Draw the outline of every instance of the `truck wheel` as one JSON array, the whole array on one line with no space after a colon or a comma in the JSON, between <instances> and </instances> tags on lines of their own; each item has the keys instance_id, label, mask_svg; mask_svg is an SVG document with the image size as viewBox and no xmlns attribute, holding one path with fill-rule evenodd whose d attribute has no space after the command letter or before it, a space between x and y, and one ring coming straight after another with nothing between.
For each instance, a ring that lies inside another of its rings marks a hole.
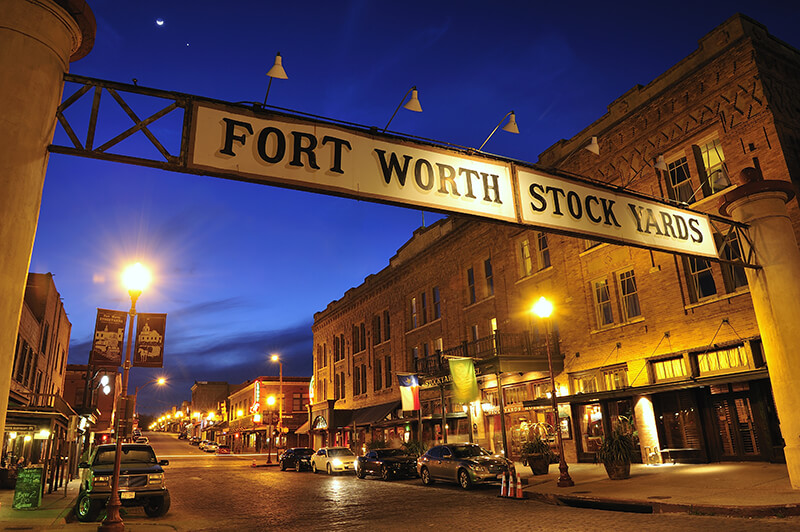
<instances>
[{"instance_id":1,"label":"truck wheel","mask_svg":"<svg viewBox=\"0 0 800 532\"><path fill-rule=\"evenodd\" d=\"M82 522L91 522L96 520L102 508L102 503L98 500L94 500L90 498L89 494L84 492L80 495L75 507L74 511L78 520Z\"/></svg>"},{"instance_id":2,"label":"truck wheel","mask_svg":"<svg viewBox=\"0 0 800 532\"><path fill-rule=\"evenodd\" d=\"M166 514L170 507L170 497L166 495L164 496L160 496L150 497L148 501L144 504L143 509L148 517L160 517Z\"/></svg>"}]
</instances>

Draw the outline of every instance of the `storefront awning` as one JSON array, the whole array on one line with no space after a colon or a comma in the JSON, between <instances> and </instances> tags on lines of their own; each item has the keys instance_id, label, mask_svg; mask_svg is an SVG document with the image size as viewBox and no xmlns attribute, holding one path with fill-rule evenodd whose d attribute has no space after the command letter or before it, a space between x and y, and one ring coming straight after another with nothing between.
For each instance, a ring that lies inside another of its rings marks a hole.
<instances>
[{"instance_id":1,"label":"storefront awning","mask_svg":"<svg viewBox=\"0 0 800 532\"><path fill-rule=\"evenodd\" d=\"M369 425L383 421L388 416L394 411L400 408L402 402L398 401L391 402L355 410L353 414L352 424L359 425Z\"/></svg>"},{"instance_id":2,"label":"storefront awning","mask_svg":"<svg viewBox=\"0 0 800 532\"><path fill-rule=\"evenodd\" d=\"M309 430L309 423L307 420L306 422L296 429L294 431L295 434L308 434Z\"/></svg>"}]
</instances>

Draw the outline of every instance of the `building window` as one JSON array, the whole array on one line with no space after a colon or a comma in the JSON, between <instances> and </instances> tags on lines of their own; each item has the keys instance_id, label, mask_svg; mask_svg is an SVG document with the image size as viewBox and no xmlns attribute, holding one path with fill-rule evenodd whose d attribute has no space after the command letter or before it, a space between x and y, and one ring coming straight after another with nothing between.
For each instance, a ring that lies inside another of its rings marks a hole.
<instances>
[{"instance_id":1,"label":"building window","mask_svg":"<svg viewBox=\"0 0 800 532\"><path fill-rule=\"evenodd\" d=\"M374 315L372 321L372 325L373 345L377 345L381 343L381 319L379 315Z\"/></svg>"},{"instance_id":2,"label":"building window","mask_svg":"<svg viewBox=\"0 0 800 532\"><path fill-rule=\"evenodd\" d=\"M344 360L345 356L346 347L345 341L345 337L344 333L341 333L340 338L340 349L339 360Z\"/></svg>"},{"instance_id":3,"label":"building window","mask_svg":"<svg viewBox=\"0 0 800 532\"><path fill-rule=\"evenodd\" d=\"M503 389L504 395L504 400L506 405L515 404L521 404L522 402L530 399L529 389L527 385L520 385L516 386L511 386Z\"/></svg>"},{"instance_id":4,"label":"building window","mask_svg":"<svg viewBox=\"0 0 800 532\"><path fill-rule=\"evenodd\" d=\"M420 307L421 318L421 322L423 325L427 323L427 294L424 292L420 294L420 301L421 309Z\"/></svg>"},{"instance_id":5,"label":"building window","mask_svg":"<svg viewBox=\"0 0 800 532\"><path fill-rule=\"evenodd\" d=\"M684 264L686 268L690 302L694 303L716 294L716 287L711 268L711 263L706 259L695 257L684 257Z\"/></svg>"},{"instance_id":6,"label":"building window","mask_svg":"<svg viewBox=\"0 0 800 532\"><path fill-rule=\"evenodd\" d=\"M422 344L422 354L423 358L427 358L429 355L429 346L427 342L426 342Z\"/></svg>"},{"instance_id":7,"label":"building window","mask_svg":"<svg viewBox=\"0 0 800 532\"><path fill-rule=\"evenodd\" d=\"M388 311L384 311L384 330L385 340L389 340L391 336L390 331L390 324L389 311L387 310Z\"/></svg>"},{"instance_id":8,"label":"building window","mask_svg":"<svg viewBox=\"0 0 800 532\"><path fill-rule=\"evenodd\" d=\"M416 296L410 299L410 318L411 328L413 329L418 327L418 319L417 300Z\"/></svg>"},{"instance_id":9,"label":"building window","mask_svg":"<svg viewBox=\"0 0 800 532\"><path fill-rule=\"evenodd\" d=\"M443 341L441 337L434 339L433 345L434 353L439 354L443 351Z\"/></svg>"},{"instance_id":10,"label":"building window","mask_svg":"<svg viewBox=\"0 0 800 532\"><path fill-rule=\"evenodd\" d=\"M611 368L603 370L604 390L616 390L623 389L628 387L627 372L626 366L620 366Z\"/></svg>"},{"instance_id":11,"label":"building window","mask_svg":"<svg viewBox=\"0 0 800 532\"><path fill-rule=\"evenodd\" d=\"M434 320L441 318L441 305L439 287L433 287L433 302Z\"/></svg>"},{"instance_id":12,"label":"building window","mask_svg":"<svg viewBox=\"0 0 800 532\"><path fill-rule=\"evenodd\" d=\"M471 326L470 331L471 340L473 341L477 341L478 337L478 326L479 325L475 324Z\"/></svg>"},{"instance_id":13,"label":"building window","mask_svg":"<svg viewBox=\"0 0 800 532\"><path fill-rule=\"evenodd\" d=\"M361 379L361 375L360 368L356 365L353 377L353 395L356 396L361 393L360 383Z\"/></svg>"},{"instance_id":14,"label":"building window","mask_svg":"<svg viewBox=\"0 0 800 532\"><path fill-rule=\"evenodd\" d=\"M346 394L345 391L345 384L346 384L345 380L345 376L344 372L340 372L340 385L341 389L340 394L340 399L345 399Z\"/></svg>"},{"instance_id":15,"label":"building window","mask_svg":"<svg viewBox=\"0 0 800 532\"><path fill-rule=\"evenodd\" d=\"M420 347L416 346L411 348L412 363L412 367L416 367L416 361L418 360L419 356L419 348Z\"/></svg>"},{"instance_id":16,"label":"building window","mask_svg":"<svg viewBox=\"0 0 800 532\"><path fill-rule=\"evenodd\" d=\"M381 390L383 382L382 359L378 358L375 360L374 373L374 390Z\"/></svg>"},{"instance_id":17,"label":"building window","mask_svg":"<svg viewBox=\"0 0 800 532\"><path fill-rule=\"evenodd\" d=\"M339 375L338 373L334 375L334 400L338 400L340 398L339 393L340 388L339 383Z\"/></svg>"},{"instance_id":18,"label":"building window","mask_svg":"<svg viewBox=\"0 0 800 532\"><path fill-rule=\"evenodd\" d=\"M547 235L540 231L537 235L537 253L538 269L542 270L551 266L550 255Z\"/></svg>"},{"instance_id":19,"label":"building window","mask_svg":"<svg viewBox=\"0 0 800 532\"><path fill-rule=\"evenodd\" d=\"M366 332L365 323L362 322L360 325L360 342L359 346L361 351L365 350L367 346L366 337Z\"/></svg>"},{"instance_id":20,"label":"building window","mask_svg":"<svg viewBox=\"0 0 800 532\"><path fill-rule=\"evenodd\" d=\"M739 239L737 233L732 231L725 237L719 234L715 234L715 240L721 256L724 260L743 262L742 252ZM730 293L748 285L744 267L731 264L724 263L720 263L721 270L726 293Z\"/></svg>"},{"instance_id":21,"label":"building window","mask_svg":"<svg viewBox=\"0 0 800 532\"><path fill-rule=\"evenodd\" d=\"M520 255L521 275L523 277L531 275L532 271L532 260L530 247L530 243L529 239L525 239L520 242L519 251Z\"/></svg>"},{"instance_id":22,"label":"building window","mask_svg":"<svg viewBox=\"0 0 800 532\"><path fill-rule=\"evenodd\" d=\"M582 374L572 376L574 393L593 393L598 391L597 382L597 375L593 372L590 373Z\"/></svg>"},{"instance_id":23,"label":"building window","mask_svg":"<svg viewBox=\"0 0 800 532\"><path fill-rule=\"evenodd\" d=\"M385 387L388 389L392 387L392 371L391 356L387 356L385 359Z\"/></svg>"},{"instance_id":24,"label":"building window","mask_svg":"<svg viewBox=\"0 0 800 532\"><path fill-rule=\"evenodd\" d=\"M726 188L731 185L727 172L725 163L725 159L719 139L715 139L699 146L696 145L692 146L693 151L698 163L703 192L705 197L710 196Z\"/></svg>"},{"instance_id":25,"label":"building window","mask_svg":"<svg viewBox=\"0 0 800 532\"><path fill-rule=\"evenodd\" d=\"M363 393L367 393L367 368L366 364L362 364L361 367L361 379L362 385L361 392Z\"/></svg>"},{"instance_id":26,"label":"building window","mask_svg":"<svg viewBox=\"0 0 800 532\"><path fill-rule=\"evenodd\" d=\"M622 315L624 320L629 321L637 317L641 316L641 311L639 302L638 293L634 271L630 270L619 273L619 282L621 298Z\"/></svg>"},{"instance_id":27,"label":"building window","mask_svg":"<svg viewBox=\"0 0 800 532\"><path fill-rule=\"evenodd\" d=\"M674 358L665 359L651 362L654 377L656 382L678 379L686 376L686 371L683 357L672 357Z\"/></svg>"},{"instance_id":28,"label":"building window","mask_svg":"<svg viewBox=\"0 0 800 532\"><path fill-rule=\"evenodd\" d=\"M533 398L536 399L544 398L548 397L547 393L551 390L549 381L542 381L533 384Z\"/></svg>"},{"instance_id":29,"label":"building window","mask_svg":"<svg viewBox=\"0 0 800 532\"><path fill-rule=\"evenodd\" d=\"M682 157L672 162L668 163L667 182L667 190L669 198L678 203L684 203L689 204L695 201L692 186L688 163L686 157Z\"/></svg>"},{"instance_id":30,"label":"building window","mask_svg":"<svg viewBox=\"0 0 800 532\"><path fill-rule=\"evenodd\" d=\"M468 299L470 305L476 302L475 280L473 268L469 268L467 271L468 291Z\"/></svg>"},{"instance_id":31,"label":"building window","mask_svg":"<svg viewBox=\"0 0 800 532\"><path fill-rule=\"evenodd\" d=\"M304 410L304 394L300 393L293 393L292 400L292 412L299 412Z\"/></svg>"},{"instance_id":32,"label":"building window","mask_svg":"<svg viewBox=\"0 0 800 532\"><path fill-rule=\"evenodd\" d=\"M596 321L598 328L602 328L614 323L611 302L607 279L593 281L593 296L595 309Z\"/></svg>"},{"instance_id":33,"label":"building window","mask_svg":"<svg viewBox=\"0 0 800 532\"><path fill-rule=\"evenodd\" d=\"M486 259L484 262L485 277L486 281L487 292L487 296L493 296L494 294L493 274L492 269L491 259Z\"/></svg>"},{"instance_id":34,"label":"building window","mask_svg":"<svg viewBox=\"0 0 800 532\"><path fill-rule=\"evenodd\" d=\"M748 367L748 361L746 351L742 345L726 349L705 353L697 354L696 357L698 370L701 375L720 372L731 369Z\"/></svg>"}]
</instances>

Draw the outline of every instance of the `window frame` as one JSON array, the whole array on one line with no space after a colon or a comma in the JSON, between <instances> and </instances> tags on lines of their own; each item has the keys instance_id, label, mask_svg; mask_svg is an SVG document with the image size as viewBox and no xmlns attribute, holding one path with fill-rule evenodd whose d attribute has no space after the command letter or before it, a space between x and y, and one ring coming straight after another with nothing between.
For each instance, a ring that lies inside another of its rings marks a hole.
<instances>
[{"instance_id":1,"label":"window frame","mask_svg":"<svg viewBox=\"0 0 800 532\"><path fill-rule=\"evenodd\" d=\"M595 317L595 323L597 330L605 329L615 325L613 307L610 288L607 277L594 279L591 283L592 298ZM598 291L598 285L602 283L604 285L606 298L605 300L600 300L600 294ZM603 320L607 315L610 319L610 321Z\"/></svg>"}]
</instances>

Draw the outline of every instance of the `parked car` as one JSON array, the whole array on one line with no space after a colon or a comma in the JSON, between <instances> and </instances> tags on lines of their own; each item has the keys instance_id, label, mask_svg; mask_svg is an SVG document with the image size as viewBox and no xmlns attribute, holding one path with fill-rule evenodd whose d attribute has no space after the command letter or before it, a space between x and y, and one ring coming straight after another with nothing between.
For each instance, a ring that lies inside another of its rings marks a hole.
<instances>
[{"instance_id":1,"label":"parked car","mask_svg":"<svg viewBox=\"0 0 800 532\"><path fill-rule=\"evenodd\" d=\"M198 445L201 443L201 439L200 438L196 436L192 436L189 440L188 443L191 445Z\"/></svg>"},{"instance_id":2,"label":"parked car","mask_svg":"<svg viewBox=\"0 0 800 532\"><path fill-rule=\"evenodd\" d=\"M349 448L343 447L322 447L311 458L311 466L312 472L316 473L319 471L323 471L330 475L337 473L350 471L354 470L355 455Z\"/></svg>"},{"instance_id":3,"label":"parked car","mask_svg":"<svg viewBox=\"0 0 800 532\"><path fill-rule=\"evenodd\" d=\"M218 447L216 451L217 454L231 454L231 450L229 446L227 445L218 445Z\"/></svg>"},{"instance_id":4,"label":"parked car","mask_svg":"<svg viewBox=\"0 0 800 532\"><path fill-rule=\"evenodd\" d=\"M188 439L188 437L187 433L183 432L182 432L178 435L178 439Z\"/></svg>"},{"instance_id":5,"label":"parked car","mask_svg":"<svg viewBox=\"0 0 800 532\"><path fill-rule=\"evenodd\" d=\"M200 450L205 450L206 445L211 442L208 441L210 440L201 440L199 444L198 445Z\"/></svg>"},{"instance_id":6,"label":"parked car","mask_svg":"<svg viewBox=\"0 0 800 532\"><path fill-rule=\"evenodd\" d=\"M281 471L291 468L298 472L304 469L311 469L311 458L314 454L314 450L310 448L288 448L278 458Z\"/></svg>"},{"instance_id":7,"label":"parked car","mask_svg":"<svg viewBox=\"0 0 800 532\"><path fill-rule=\"evenodd\" d=\"M505 473L509 471L509 461L501 456L492 454L476 444L461 443L434 446L430 449L417 460L418 473L424 485L431 485L436 480L440 480L456 482L464 489L469 489L475 484L479 483L500 481Z\"/></svg>"},{"instance_id":8,"label":"parked car","mask_svg":"<svg viewBox=\"0 0 800 532\"><path fill-rule=\"evenodd\" d=\"M209 452L212 453L216 451L219 447L219 446L216 442L212 441L208 441L202 448L205 452Z\"/></svg>"},{"instance_id":9,"label":"parked car","mask_svg":"<svg viewBox=\"0 0 800 532\"><path fill-rule=\"evenodd\" d=\"M365 455L357 458L355 464L356 474L358 478L362 479L369 475L377 475L386 480L390 480L397 477L417 477L417 464L416 457L409 456L404 450L391 448L382 448L368 451Z\"/></svg>"},{"instance_id":10,"label":"parked car","mask_svg":"<svg viewBox=\"0 0 800 532\"><path fill-rule=\"evenodd\" d=\"M148 438L143 436L139 436L134 438L134 443L145 444L149 444L149 440Z\"/></svg>"},{"instance_id":11,"label":"parked car","mask_svg":"<svg viewBox=\"0 0 800 532\"><path fill-rule=\"evenodd\" d=\"M145 444L123 443L121 447L121 465L119 483L121 505L126 506L142 506L148 517L158 517L166 514L170 506L170 496L164 481L164 471L162 467L170 463L166 460L158 460L151 446ZM80 462L81 475L79 495L74 510L78 520L85 522L95 520L106 505L110 495L116 448L116 444L105 444L97 447L86 462Z\"/></svg>"}]
</instances>

